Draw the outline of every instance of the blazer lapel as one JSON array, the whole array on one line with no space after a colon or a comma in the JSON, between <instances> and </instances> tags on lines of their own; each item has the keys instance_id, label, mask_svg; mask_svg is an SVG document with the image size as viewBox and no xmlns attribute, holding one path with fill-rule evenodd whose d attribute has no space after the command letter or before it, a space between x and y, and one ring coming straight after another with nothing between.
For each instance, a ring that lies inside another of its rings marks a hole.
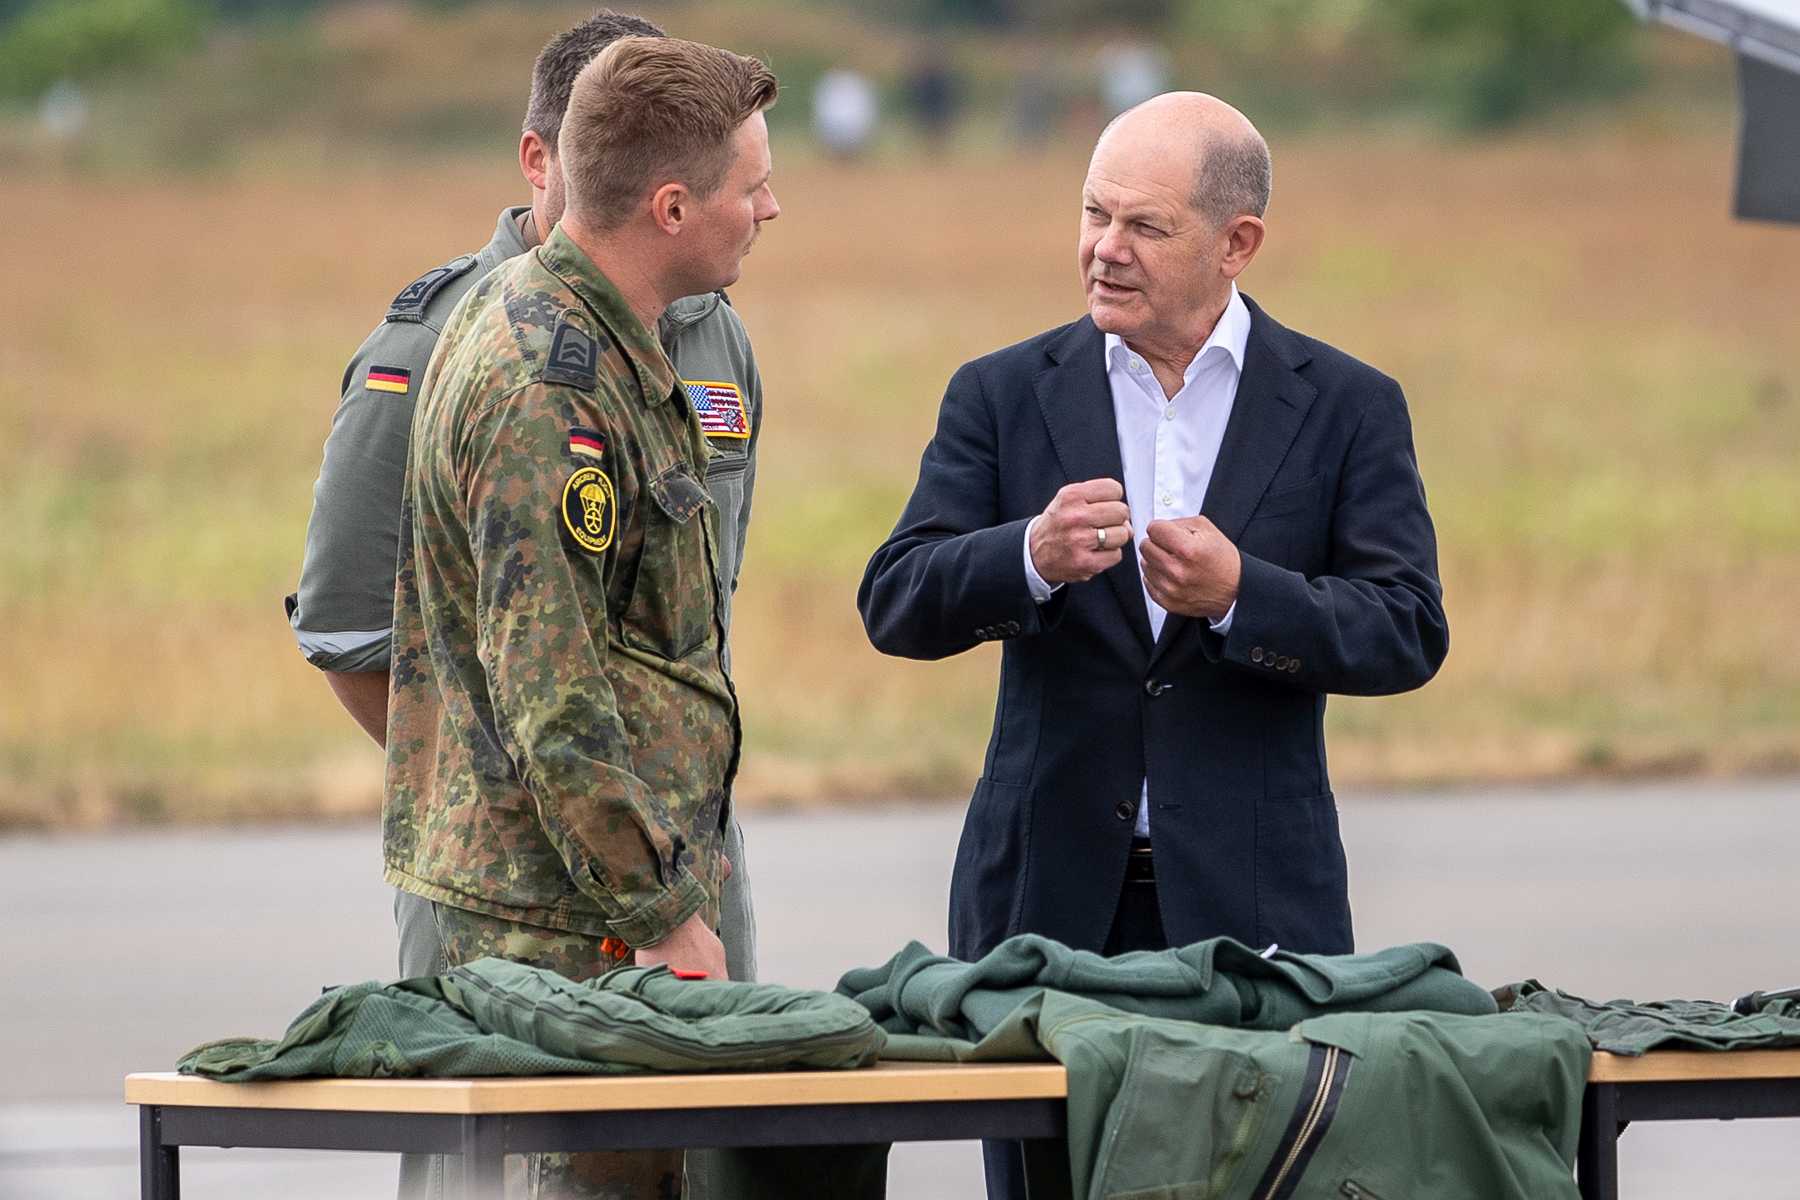
<instances>
[{"instance_id":1,"label":"blazer lapel","mask_svg":"<svg viewBox=\"0 0 1800 1200\"><path fill-rule=\"evenodd\" d=\"M1123 483L1123 469L1104 358L1104 337L1088 317L1083 317L1046 348L1051 362L1033 382L1055 452L1069 483L1106 477ZM1143 653L1150 652L1152 641L1135 551L1128 549L1117 566L1103 572Z\"/></svg>"},{"instance_id":2,"label":"blazer lapel","mask_svg":"<svg viewBox=\"0 0 1800 1200\"><path fill-rule=\"evenodd\" d=\"M1291 446L1318 391L1295 371L1311 358L1303 343L1245 296L1252 318L1244 365L1217 461L1200 511L1231 541L1236 543ZM1171 613L1166 619L1150 660L1153 667L1196 621Z\"/></svg>"}]
</instances>

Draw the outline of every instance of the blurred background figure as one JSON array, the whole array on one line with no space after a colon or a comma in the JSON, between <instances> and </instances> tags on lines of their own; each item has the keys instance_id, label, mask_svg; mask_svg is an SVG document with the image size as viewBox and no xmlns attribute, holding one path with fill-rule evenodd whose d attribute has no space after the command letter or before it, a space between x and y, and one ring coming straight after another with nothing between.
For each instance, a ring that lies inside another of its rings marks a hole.
<instances>
[{"instance_id":1,"label":"blurred background figure","mask_svg":"<svg viewBox=\"0 0 1800 1200\"><path fill-rule=\"evenodd\" d=\"M38 106L38 118L41 129L53 140L65 142L78 137L86 127L90 114L90 106L82 87L66 79L57 82L44 92Z\"/></svg>"},{"instance_id":2,"label":"blurred background figure","mask_svg":"<svg viewBox=\"0 0 1800 1200\"><path fill-rule=\"evenodd\" d=\"M950 59L948 48L940 41L932 40L921 49L908 72L905 82L905 91L910 115L923 135L925 150L934 156L943 154L961 105L963 88Z\"/></svg>"},{"instance_id":3,"label":"blurred background figure","mask_svg":"<svg viewBox=\"0 0 1800 1200\"><path fill-rule=\"evenodd\" d=\"M1098 53L1099 90L1104 118L1109 120L1124 111L1169 89L1170 73L1167 56L1149 44L1138 42L1108 44Z\"/></svg>"},{"instance_id":4,"label":"blurred background figure","mask_svg":"<svg viewBox=\"0 0 1800 1200\"><path fill-rule=\"evenodd\" d=\"M1012 87L1010 119L1011 134L1016 144L1027 150L1041 150L1049 141L1061 117L1065 98L1061 74L1047 56L1038 55L1033 57L1019 74Z\"/></svg>"},{"instance_id":5,"label":"blurred background figure","mask_svg":"<svg viewBox=\"0 0 1800 1200\"><path fill-rule=\"evenodd\" d=\"M813 94L813 130L820 144L835 157L847 159L859 156L869 148L879 120L879 102L875 88L865 76L857 70L839 67L826 72L819 80Z\"/></svg>"}]
</instances>

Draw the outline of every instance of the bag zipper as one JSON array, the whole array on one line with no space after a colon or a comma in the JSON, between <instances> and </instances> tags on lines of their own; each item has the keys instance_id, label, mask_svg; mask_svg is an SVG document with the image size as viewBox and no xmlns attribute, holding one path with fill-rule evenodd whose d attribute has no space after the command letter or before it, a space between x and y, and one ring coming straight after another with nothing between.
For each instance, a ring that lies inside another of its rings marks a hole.
<instances>
[{"instance_id":1,"label":"bag zipper","mask_svg":"<svg viewBox=\"0 0 1800 1200\"><path fill-rule=\"evenodd\" d=\"M1352 1180L1346 1180L1341 1184L1340 1191L1349 1200L1382 1200L1379 1196Z\"/></svg>"},{"instance_id":2,"label":"bag zipper","mask_svg":"<svg viewBox=\"0 0 1800 1200\"><path fill-rule=\"evenodd\" d=\"M1306 1164L1334 1119L1352 1059L1337 1047L1313 1043L1300 1101L1263 1178L1254 1193L1258 1200L1286 1200L1294 1193Z\"/></svg>"}]
</instances>

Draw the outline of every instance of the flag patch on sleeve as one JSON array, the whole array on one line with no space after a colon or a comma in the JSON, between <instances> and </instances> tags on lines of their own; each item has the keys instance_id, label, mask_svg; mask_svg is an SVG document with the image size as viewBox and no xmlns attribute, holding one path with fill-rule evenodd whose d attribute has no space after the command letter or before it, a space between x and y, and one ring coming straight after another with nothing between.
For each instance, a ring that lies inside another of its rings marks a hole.
<instances>
[{"instance_id":1,"label":"flag patch on sleeve","mask_svg":"<svg viewBox=\"0 0 1800 1200\"><path fill-rule=\"evenodd\" d=\"M569 448L571 453L579 456L597 459L604 458L606 443L604 437L596 431L581 427L570 427Z\"/></svg>"},{"instance_id":2,"label":"flag patch on sleeve","mask_svg":"<svg viewBox=\"0 0 1800 1200\"><path fill-rule=\"evenodd\" d=\"M411 369L390 366L372 365L369 369L365 382L366 389L406 395L410 388Z\"/></svg>"},{"instance_id":3,"label":"flag patch on sleeve","mask_svg":"<svg viewBox=\"0 0 1800 1200\"><path fill-rule=\"evenodd\" d=\"M735 383L712 381L683 381L683 386L703 432L709 437L748 439L750 435L750 423L739 388Z\"/></svg>"}]
</instances>

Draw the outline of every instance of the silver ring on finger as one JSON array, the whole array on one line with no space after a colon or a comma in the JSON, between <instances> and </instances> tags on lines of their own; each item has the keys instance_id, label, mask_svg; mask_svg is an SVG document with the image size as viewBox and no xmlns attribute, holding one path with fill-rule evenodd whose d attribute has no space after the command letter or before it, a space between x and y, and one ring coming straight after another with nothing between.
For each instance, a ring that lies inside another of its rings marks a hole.
<instances>
[{"instance_id":1,"label":"silver ring on finger","mask_svg":"<svg viewBox=\"0 0 1800 1200\"><path fill-rule=\"evenodd\" d=\"M1104 527L1095 529L1096 539L1096 550L1103 550L1107 547L1108 539L1108 532Z\"/></svg>"}]
</instances>

